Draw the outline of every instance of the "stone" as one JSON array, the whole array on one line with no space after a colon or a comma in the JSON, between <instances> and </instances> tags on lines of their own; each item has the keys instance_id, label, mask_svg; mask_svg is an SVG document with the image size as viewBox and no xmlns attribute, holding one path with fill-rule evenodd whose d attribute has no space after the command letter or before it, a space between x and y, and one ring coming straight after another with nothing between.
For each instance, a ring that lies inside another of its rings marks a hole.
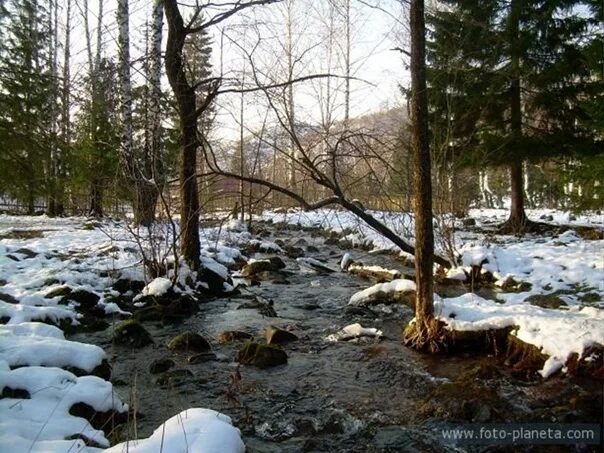
<instances>
[{"instance_id":1,"label":"stone","mask_svg":"<svg viewBox=\"0 0 604 453\"><path fill-rule=\"evenodd\" d=\"M238 353L237 357L237 361L242 364L255 366L259 368L264 369L287 363L287 354L281 349L277 347L269 345L263 345L253 342L247 342Z\"/></svg>"},{"instance_id":2,"label":"stone","mask_svg":"<svg viewBox=\"0 0 604 453\"><path fill-rule=\"evenodd\" d=\"M188 358L188 360L187 360L189 364L196 364L217 360L217 355L211 352L205 352L203 353L196 354Z\"/></svg>"},{"instance_id":3,"label":"stone","mask_svg":"<svg viewBox=\"0 0 604 453\"><path fill-rule=\"evenodd\" d=\"M568 306L561 298L554 294L543 295L537 294L529 297L524 301L533 305L538 306L542 308L557 309L561 307Z\"/></svg>"},{"instance_id":4,"label":"stone","mask_svg":"<svg viewBox=\"0 0 604 453\"><path fill-rule=\"evenodd\" d=\"M246 332L240 331L223 331L218 336L218 343L223 344L243 340L250 340L254 337L252 335Z\"/></svg>"},{"instance_id":5,"label":"stone","mask_svg":"<svg viewBox=\"0 0 604 453\"><path fill-rule=\"evenodd\" d=\"M70 295L73 291L69 286L63 286L56 288L48 292L44 297L50 299L56 297L65 297Z\"/></svg>"},{"instance_id":6,"label":"stone","mask_svg":"<svg viewBox=\"0 0 604 453\"><path fill-rule=\"evenodd\" d=\"M475 226L476 224L476 220L472 218L464 218L462 221L462 225L466 227Z\"/></svg>"},{"instance_id":7,"label":"stone","mask_svg":"<svg viewBox=\"0 0 604 453\"><path fill-rule=\"evenodd\" d=\"M120 412L114 410L110 410L103 412L98 411L86 403L79 402L72 405L69 410L69 414L74 416L83 418L89 422L92 427L98 430L103 430L107 436L113 430L115 426L126 422L128 418L128 411Z\"/></svg>"},{"instance_id":8,"label":"stone","mask_svg":"<svg viewBox=\"0 0 604 453\"><path fill-rule=\"evenodd\" d=\"M118 344L131 346L138 348L143 347L149 344L153 343L151 336L147 330L136 320L128 320L122 322L116 326L113 336L113 341Z\"/></svg>"},{"instance_id":9,"label":"stone","mask_svg":"<svg viewBox=\"0 0 604 453\"><path fill-rule=\"evenodd\" d=\"M165 357L163 358L157 359L152 362L149 367L149 372L152 374L157 374L165 372L169 370L175 366L175 362L169 358Z\"/></svg>"},{"instance_id":10,"label":"stone","mask_svg":"<svg viewBox=\"0 0 604 453\"><path fill-rule=\"evenodd\" d=\"M272 257L267 259L251 261L244 266L240 274L244 277L252 277L263 272L276 272L284 268L285 268L285 263L278 257Z\"/></svg>"},{"instance_id":11,"label":"stone","mask_svg":"<svg viewBox=\"0 0 604 453\"><path fill-rule=\"evenodd\" d=\"M187 369L174 369L176 370L171 370L164 373L159 377L158 377L156 382L161 386L174 385L178 385L188 378L193 377L193 373Z\"/></svg>"},{"instance_id":12,"label":"stone","mask_svg":"<svg viewBox=\"0 0 604 453\"><path fill-rule=\"evenodd\" d=\"M65 296L61 299L60 303L65 304L71 301L78 303L82 308L90 309L95 306L96 306L101 297L96 294L85 290L80 289L71 292Z\"/></svg>"},{"instance_id":13,"label":"stone","mask_svg":"<svg viewBox=\"0 0 604 453\"><path fill-rule=\"evenodd\" d=\"M211 346L207 340L199 334L190 331L181 334L173 338L168 344L168 348L173 351L190 352L195 352L199 353L211 351Z\"/></svg>"},{"instance_id":14,"label":"stone","mask_svg":"<svg viewBox=\"0 0 604 453\"><path fill-rule=\"evenodd\" d=\"M265 333L265 337L268 345L275 344L284 344L298 340L298 337L294 334L286 330L271 325L266 328Z\"/></svg>"},{"instance_id":15,"label":"stone","mask_svg":"<svg viewBox=\"0 0 604 453\"><path fill-rule=\"evenodd\" d=\"M28 390L23 389L7 387L3 387L1 392L0 399L6 398L15 399L30 399L31 396Z\"/></svg>"},{"instance_id":16,"label":"stone","mask_svg":"<svg viewBox=\"0 0 604 453\"><path fill-rule=\"evenodd\" d=\"M19 301L13 296L9 294L5 293L0 293L0 300L11 304L19 304Z\"/></svg>"},{"instance_id":17,"label":"stone","mask_svg":"<svg viewBox=\"0 0 604 453\"><path fill-rule=\"evenodd\" d=\"M230 279L226 280L220 275L209 268L201 266L203 267L198 271L198 280L207 284L208 289L211 293L218 294L222 294L224 291L224 283L230 283Z\"/></svg>"},{"instance_id":18,"label":"stone","mask_svg":"<svg viewBox=\"0 0 604 453\"><path fill-rule=\"evenodd\" d=\"M20 248L12 252L15 253L20 254L25 256L24 260L25 259L31 259L37 256L39 254L27 248Z\"/></svg>"},{"instance_id":19,"label":"stone","mask_svg":"<svg viewBox=\"0 0 604 453\"><path fill-rule=\"evenodd\" d=\"M125 292L131 291L134 293L140 293L145 286L145 283L142 281L132 280L124 278L120 278L113 283L112 289L122 294L127 293Z\"/></svg>"}]
</instances>

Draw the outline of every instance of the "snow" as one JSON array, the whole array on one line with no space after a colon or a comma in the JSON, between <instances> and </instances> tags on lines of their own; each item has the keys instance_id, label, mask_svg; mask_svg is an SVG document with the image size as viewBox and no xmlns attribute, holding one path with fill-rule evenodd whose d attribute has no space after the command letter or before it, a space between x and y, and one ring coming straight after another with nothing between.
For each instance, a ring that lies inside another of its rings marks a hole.
<instances>
[{"instance_id":1,"label":"snow","mask_svg":"<svg viewBox=\"0 0 604 453\"><path fill-rule=\"evenodd\" d=\"M255 239L249 241L249 245L253 247L257 247L260 252L267 253L284 253L283 249L277 244L273 242L269 241L263 241Z\"/></svg>"},{"instance_id":2,"label":"snow","mask_svg":"<svg viewBox=\"0 0 604 453\"><path fill-rule=\"evenodd\" d=\"M340 268L343 270L347 270L349 267L354 261L349 253L345 253L340 263Z\"/></svg>"},{"instance_id":3,"label":"snow","mask_svg":"<svg viewBox=\"0 0 604 453\"><path fill-rule=\"evenodd\" d=\"M99 412L114 410L121 412L127 411L127 407L113 391L111 384L95 376L78 377L67 371L57 368L35 367L27 367L10 370L7 362L0 359L0 388L6 387L25 390L30 393L31 399L20 399L6 398L0 399L0 451L16 451L65 452L76 447L82 447L81 441L63 440L73 436L83 436L102 446L110 446L102 431L94 429L85 419L69 414L69 410L74 404L83 402Z\"/></svg>"},{"instance_id":4,"label":"snow","mask_svg":"<svg viewBox=\"0 0 604 453\"><path fill-rule=\"evenodd\" d=\"M229 273L227 268L223 265L211 258L202 256L200 259L201 266L208 269L216 274L226 281L229 277Z\"/></svg>"},{"instance_id":5,"label":"snow","mask_svg":"<svg viewBox=\"0 0 604 453\"><path fill-rule=\"evenodd\" d=\"M0 360L6 361L10 367L23 366L45 366L74 367L89 372L102 363L106 356L104 350L97 346L61 339L57 336L56 332L49 331L45 332L39 330L37 334L32 331L27 335L15 333L5 326L0 326ZM49 332L51 336L46 336Z\"/></svg>"},{"instance_id":6,"label":"snow","mask_svg":"<svg viewBox=\"0 0 604 453\"><path fill-rule=\"evenodd\" d=\"M240 431L232 425L230 417L210 409L198 408L190 408L172 417L154 431L150 438L122 443L104 451L107 453L156 453L162 451L169 453L245 453L245 446L242 440Z\"/></svg>"},{"instance_id":7,"label":"snow","mask_svg":"<svg viewBox=\"0 0 604 453\"><path fill-rule=\"evenodd\" d=\"M412 292L416 290L415 282L405 279L396 279L389 282L383 283L379 283L363 290L352 295L348 303L350 305L363 305L378 298L384 297L393 296L397 293L403 294Z\"/></svg>"},{"instance_id":8,"label":"snow","mask_svg":"<svg viewBox=\"0 0 604 453\"><path fill-rule=\"evenodd\" d=\"M327 341L332 342L345 341L361 337L379 337L383 336L382 332L375 328L368 328L362 327L360 323L356 323L347 326L341 329L341 330L334 334L329 335L326 339Z\"/></svg>"},{"instance_id":9,"label":"snow","mask_svg":"<svg viewBox=\"0 0 604 453\"><path fill-rule=\"evenodd\" d=\"M167 293L172 286L172 281L166 278L162 277L158 277L153 280L142 289L142 295L147 296L162 296Z\"/></svg>"},{"instance_id":10,"label":"snow","mask_svg":"<svg viewBox=\"0 0 604 453\"><path fill-rule=\"evenodd\" d=\"M377 273L388 274L394 279L399 278L401 275L400 271L396 270L388 269L380 266L374 265L367 266L360 263L358 264L353 264L349 267L349 271L358 270L365 270L369 272Z\"/></svg>"},{"instance_id":11,"label":"snow","mask_svg":"<svg viewBox=\"0 0 604 453\"><path fill-rule=\"evenodd\" d=\"M604 310L593 307L572 307L568 310L548 309L542 308L525 303L503 304L484 299L474 294L468 293L456 298L439 299L435 301L435 310L441 320L445 322L450 329L462 331L475 331L515 327L514 335L520 340L537 347L549 358L540 372L544 379L562 368L572 353L581 356L586 348L596 343L604 344Z\"/></svg>"}]
</instances>

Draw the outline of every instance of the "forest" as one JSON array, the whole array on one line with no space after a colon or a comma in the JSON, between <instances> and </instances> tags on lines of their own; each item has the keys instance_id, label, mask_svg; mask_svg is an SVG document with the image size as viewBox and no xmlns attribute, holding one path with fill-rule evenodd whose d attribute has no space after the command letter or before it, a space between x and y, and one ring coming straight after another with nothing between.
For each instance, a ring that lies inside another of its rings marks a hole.
<instances>
[{"instance_id":1,"label":"forest","mask_svg":"<svg viewBox=\"0 0 604 453\"><path fill-rule=\"evenodd\" d=\"M597 0L0 0L0 452L330 452L601 451L604 396L604 4Z\"/></svg>"}]
</instances>

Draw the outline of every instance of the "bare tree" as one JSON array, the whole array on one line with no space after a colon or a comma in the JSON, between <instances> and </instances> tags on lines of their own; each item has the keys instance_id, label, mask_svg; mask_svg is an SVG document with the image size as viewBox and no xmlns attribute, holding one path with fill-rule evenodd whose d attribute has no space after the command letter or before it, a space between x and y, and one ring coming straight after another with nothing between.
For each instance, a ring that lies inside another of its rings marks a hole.
<instances>
[{"instance_id":1,"label":"bare tree","mask_svg":"<svg viewBox=\"0 0 604 453\"><path fill-rule=\"evenodd\" d=\"M191 270L198 270L200 266L199 215L199 202L196 177L197 151L200 144L204 146L207 141L203 128L198 128L198 118L205 113L217 94L220 83L220 78L210 78L206 80L194 81L188 80L183 57L183 50L187 36L207 30L250 7L275 3L280 0L251 0L227 5L227 8L213 14L202 6L197 6L188 24L185 24L177 0L163 0L168 27L168 38L165 59L166 71L170 85L176 98L180 123L181 145L180 190L181 214L181 253ZM207 92L202 105L197 105L197 90L206 86ZM200 17L202 21L193 26ZM212 14L206 18L203 13Z\"/></svg>"}]
</instances>

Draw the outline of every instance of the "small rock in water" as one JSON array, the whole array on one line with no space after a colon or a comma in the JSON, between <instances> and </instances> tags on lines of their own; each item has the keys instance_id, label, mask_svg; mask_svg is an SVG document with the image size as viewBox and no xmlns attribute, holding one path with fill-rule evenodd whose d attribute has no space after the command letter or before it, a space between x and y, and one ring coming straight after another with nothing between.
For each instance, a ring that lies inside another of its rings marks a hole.
<instances>
[{"instance_id":1,"label":"small rock in water","mask_svg":"<svg viewBox=\"0 0 604 453\"><path fill-rule=\"evenodd\" d=\"M242 340L248 340L254 338L251 334L241 331L224 331L219 334L218 338L218 342L221 344Z\"/></svg>"},{"instance_id":2,"label":"small rock in water","mask_svg":"<svg viewBox=\"0 0 604 453\"><path fill-rule=\"evenodd\" d=\"M296 260L300 266L308 268L316 271L322 273L331 273L335 272L335 271L320 261L313 258L308 257L304 258L297 258Z\"/></svg>"},{"instance_id":3,"label":"small rock in water","mask_svg":"<svg viewBox=\"0 0 604 453\"><path fill-rule=\"evenodd\" d=\"M268 345L275 344L283 344L299 340L295 334L280 328L273 326L267 326L265 333L265 337Z\"/></svg>"},{"instance_id":4,"label":"small rock in water","mask_svg":"<svg viewBox=\"0 0 604 453\"><path fill-rule=\"evenodd\" d=\"M157 374L165 372L172 368L176 363L171 359L166 357L164 358L156 359L150 364L149 369L150 374Z\"/></svg>"},{"instance_id":5,"label":"small rock in water","mask_svg":"<svg viewBox=\"0 0 604 453\"><path fill-rule=\"evenodd\" d=\"M196 354L188 358L188 362L189 364L193 364L204 363L205 362L217 360L217 356L214 353L210 352L203 352L205 353Z\"/></svg>"},{"instance_id":6,"label":"small rock in water","mask_svg":"<svg viewBox=\"0 0 604 453\"><path fill-rule=\"evenodd\" d=\"M156 382L161 386L182 384L182 382L188 378L193 377L193 373L187 369L177 369L168 371L163 374L158 378Z\"/></svg>"},{"instance_id":7,"label":"small rock in water","mask_svg":"<svg viewBox=\"0 0 604 453\"><path fill-rule=\"evenodd\" d=\"M138 348L153 343L151 336L147 330L138 322L134 320L127 320L117 325L113 335L113 341L118 344L127 345Z\"/></svg>"},{"instance_id":8,"label":"small rock in water","mask_svg":"<svg viewBox=\"0 0 604 453\"><path fill-rule=\"evenodd\" d=\"M362 327L359 323L355 323L345 327L335 334L330 335L327 337L327 341L333 342L350 340L361 337L376 337L378 338L383 336L382 331L375 328L366 328Z\"/></svg>"},{"instance_id":9,"label":"small rock in water","mask_svg":"<svg viewBox=\"0 0 604 453\"><path fill-rule=\"evenodd\" d=\"M200 353L210 351L211 347L209 343L205 338L198 334L193 332L186 332L173 338L168 344L168 348L173 351L192 352L196 352Z\"/></svg>"},{"instance_id":10,"label":"small rock in water","mask_svg":"<svg viewBox=\"0 0 604 453\"><path fill-rule=\"evenodd\" d=\"M252 342L248 342L242 347L237 356L237 361L242 364L255 366L259 368L267 368L287 363L287 354L281 349L277 347L269 345L263 345Z\"/></svg>"},{"instance_id":11,"label":"small rock in water","mask_svg":"<svg viewBox=\"0 0 604 453\"><path fill-rule=\"evenodd\" d=\"M237 309L257 309L263 316L270 317L277 317L277 314L273 307L273 301L269 300L266 302L262 301L259 297L255 297L253 301L244 303L238 306Z\"/></svg>"}]
</instances>

